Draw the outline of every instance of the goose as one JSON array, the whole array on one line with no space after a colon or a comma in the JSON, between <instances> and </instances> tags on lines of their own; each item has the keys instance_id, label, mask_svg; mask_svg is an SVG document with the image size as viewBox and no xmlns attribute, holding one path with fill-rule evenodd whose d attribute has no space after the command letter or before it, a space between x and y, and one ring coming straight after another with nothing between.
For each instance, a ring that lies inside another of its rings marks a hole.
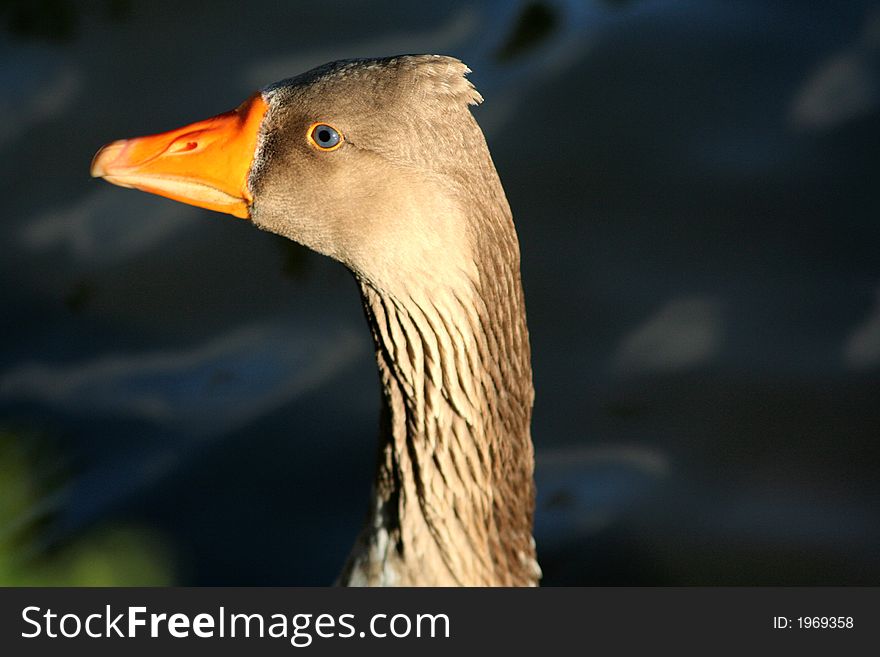
<instances>
[{"instance_id":1,"label":"goose","mask_svg":"<svg viewBox=\"0 0 880 657\"><path fill-rule=\"evenodd\" d=\"M384 58L336 61L261 89L233 111L160 134L111 142L98 151L91 165L92 177L249 220L261 229L289 238L342 263L352 272L359 287L374 345L382 391L378 456L368 515L337 583L354 586L535 586L541 577L532 531L535 500L534 453L530 430L534 394L518 242L509 206L482 132L469 109L483 100L466 76L470 71L459 59L438 55L406 55Z\"/></svg>"}]
</instances>

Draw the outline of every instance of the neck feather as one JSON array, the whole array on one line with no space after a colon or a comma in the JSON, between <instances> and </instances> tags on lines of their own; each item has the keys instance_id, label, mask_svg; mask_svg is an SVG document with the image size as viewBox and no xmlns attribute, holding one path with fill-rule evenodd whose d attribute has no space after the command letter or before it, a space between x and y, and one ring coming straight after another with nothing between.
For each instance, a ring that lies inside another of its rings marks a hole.
<instances>
[{"instance_id":1,"label":"neck feather","mask_svg":"<svg viewBox=\"0 0 880 657\"><path fill-rule=\"evenodd\" d=\"M528 337L520 279L518 246L508 210L496 225L491 225L478 237L491 243L491 248L475 250L482 255L474 274L448 278L444 284L395 295L381 292L364 280L360 282L366 314L374 339L383 395L378 466L370 515L340 580L345 585L535 585L540 576L531 532L534 503L533 458L530 427L533 394Z\"/></svg>"}]
</instances>

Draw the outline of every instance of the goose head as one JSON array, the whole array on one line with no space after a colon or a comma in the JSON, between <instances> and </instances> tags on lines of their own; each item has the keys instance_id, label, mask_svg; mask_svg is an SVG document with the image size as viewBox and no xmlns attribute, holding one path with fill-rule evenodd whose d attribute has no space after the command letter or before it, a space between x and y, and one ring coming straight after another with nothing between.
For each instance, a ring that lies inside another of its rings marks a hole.
<instances>
[{"instance_id":1,"label":"goose head","mask_svg":"<svg viewBox=\"0 0 880 657\"><path fill-rule=\"evenodd\" d=\"M335 62L267 87L230 112L157 135L117 141L102 148L93 160L92 174L112 182L248 219L261 228L286 237L340 261L378 289L393 290L403 282L439 278L444 274L473 268L474 226L469 226L470 205L487 201L473 198L490 190L494 173L484 138L466 106L483 100L464 76L469 70L456 59L440 56L408 56L385 59Z\"/></svg>"}]
</instances>

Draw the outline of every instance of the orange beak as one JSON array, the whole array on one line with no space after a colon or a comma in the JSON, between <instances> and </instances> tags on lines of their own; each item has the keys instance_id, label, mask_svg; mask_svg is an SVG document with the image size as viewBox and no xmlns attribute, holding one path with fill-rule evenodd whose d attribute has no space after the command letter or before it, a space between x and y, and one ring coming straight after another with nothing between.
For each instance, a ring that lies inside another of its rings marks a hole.
<instances>
[{"instance_id":1,"label":"orange beak","mask_svg":"<svg viewBox=\"0 0 880 657\"><path fill-rule=\"evenodd\" d=\"M166 133L112 142L100 149L92 161L91 175L120 186L134 188L200 207L231 214L241 218L248 218L253 199L247 187L248 174L253 163L260 125L268 108L258 92L234 110Z\"/></svg>"}]
</instances>

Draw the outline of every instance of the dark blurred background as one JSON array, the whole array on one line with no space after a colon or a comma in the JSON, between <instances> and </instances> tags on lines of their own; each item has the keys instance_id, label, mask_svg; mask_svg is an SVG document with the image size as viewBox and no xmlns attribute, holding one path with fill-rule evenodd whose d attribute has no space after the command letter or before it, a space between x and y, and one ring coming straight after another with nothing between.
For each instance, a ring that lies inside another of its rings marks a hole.
<instances>
[{"instance_id":1,"label":"dark blurred background","mask_svg":"<svg viewBox=\"0 0 880 657\"><path fill-rule=\"evenodd\" d=\"M161 131L232 108L256 88L333 59L418 52L455 54L469 64L486 102L476 110L513 208L521 240L537 392L533 431L538 457L537 542L547 584L880 584L880 193L880 2L597 0L502 2L240 2L44 0L0 3L0 193L3 199L0 246L0 584L328 584L334 580L364 516L374 461L379 395L370 342L353 280L341 266L238 220L89 179L89 161L99 146L113 139Z\"/></svg>"}]
</instances>

